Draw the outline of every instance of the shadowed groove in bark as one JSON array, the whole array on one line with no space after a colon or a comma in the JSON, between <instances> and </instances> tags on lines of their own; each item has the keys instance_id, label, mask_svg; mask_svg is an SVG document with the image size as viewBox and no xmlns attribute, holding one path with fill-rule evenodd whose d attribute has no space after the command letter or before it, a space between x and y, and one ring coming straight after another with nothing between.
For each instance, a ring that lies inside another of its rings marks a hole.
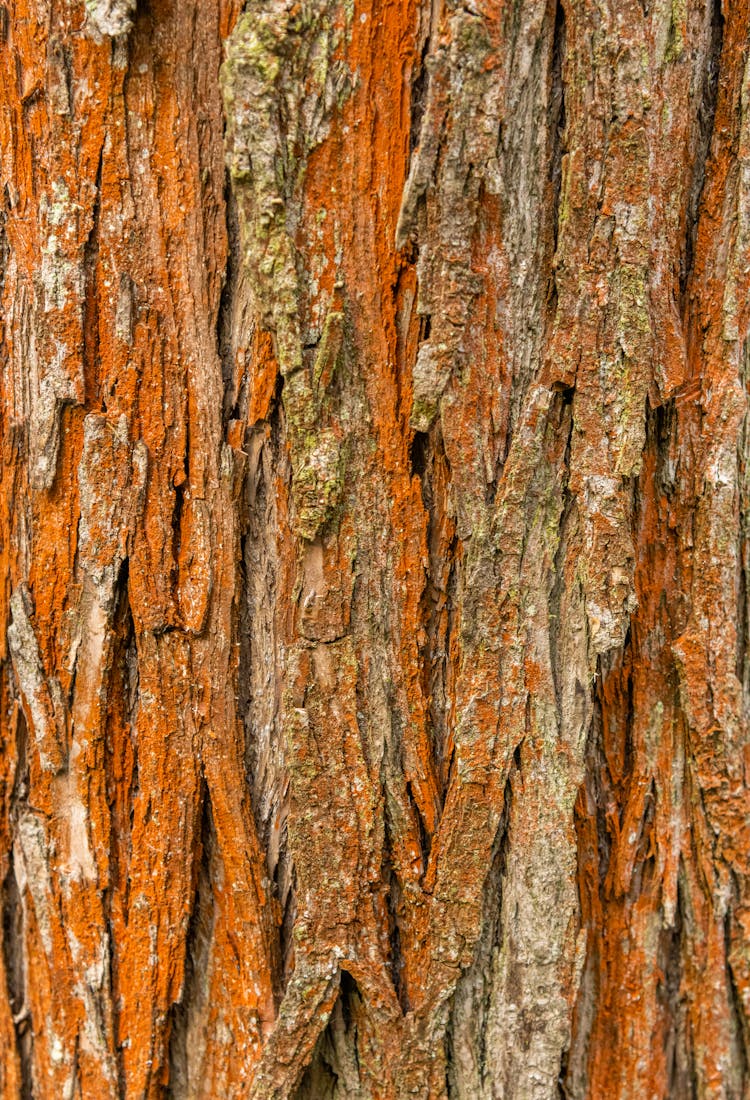
<instances>
[{"instance_id":1,"label":"shadowed groove in bark","mask_svg":"<svg viewBox=\"0 0 750 1100\"><path fill-rule=\"evenodd\" d=\"M442 804L447 792L447 776L446 757L450 756L451 695L449 675L454 664L453 653L457 592L460 570L459 545L449 499L451 475L439 421L427 433L415 431L411 446L411 471L420 478L423 504L428 517L427 528L428 565L420 605L420 615L423 632L419 647L423 694L428 703L429 731L436 772L440 781L440 799Z\"/></svg>"},{"instance_id":2,"label":"shadowed groove in bark","mask_svg":"<svg viewBox=\"0 0 750 1100\"><path fill-rule=\"evenodd\" d=\"M655 861L653 844L656 800L655 783L652 779L648 786L645 798L645 807L641 818L638 836L636 856L630 886L631 898L634 903L642 894L650 894L653 889L653 882L655 874Z\"/></svg>"},{"instance_id":3,"label":"shadowed groove in bark","mask_svg":"<svg viewBox=\"0 0 750 1100\"><path fill-rule=\"evenodd\" d=\"M599 894L608 874L612 852L611 836L607 820L607 807L612 804L611 782L602 739L602 674L600 661L597 671L593 710L585 747L585 774L576 803L575 816L578 839L578 880L582 920L587 932L586 958L573 1018L573 1029L566 1076L561 1086L564 1095L577 1098L585 1095L588 1077L589 1043L600 992L599 981L601 961L596 933L596 916Z\"/></svg>"},{"instance_id":4,"label":"shadowed groove in bark","mask_svg":"<svg viewBox=\"0 0 750 1100\"><path fill-rule=\"evenodd\" d=\"M119 962L116 947L116 931L113 915L113 890L111 884L103 893L103 906L105 910L106 920L107 945L109 984L109 998L112 1009L112 1029L115 1069L117 1077L117 1085L120 1096L124 1096L126 1088L121 1046L119 1040L119 1029L120 1021L119 1004L116 992L118 987L117 976L117 970Z\"/></svg>"},{"instance_id":5,"label":"shadowed groove in bark","mask_svg":"<svg viewBox=\"0 0 750 1100\"><path fill-rule=\"evenodd\" d=\"M382 849L381 880L384 893L389 950L388 960L391 979L403 1013L408 1012L410 1007L407 990L403 978L404 961L402 949L399 922L400 888L398 877L393 866L392 843L387 813L384 822L384 837Z\"/></svg>"},{"instance_id":6,"label":"shadowed groove in bark","mask_svg":"<svg viewBox=\"0 0 750 1100\"><path fill-rule=\"evenodd\" d=\"M294 946L293 935L297 911L297 896L296 877L288 846L287 826L285 821L281 838L281 854L284 860L279 860L274 870L274 883L276 894L282 909L282 919L279 931L280 954L282 970L276 984L279 989L279 997L283 994L291 977L294 967Z\"/></svg>"},{"instance_id":7,"label":"shadowed groove in bark","mask_svg":"<svg viewBox=\"0 0 750 1100\"><path fill-rule=\"evenodd\" d=\"M709 8L710 16L707 48L702 77L702 89L697 115L697 135L689 197L687 204L684 250L680 267L680 294L684 310L685 298L693 268L700 205L703 192L713 133L720 79L720 64L724 33L724 18L722 10L722 0L710 0Z\"/></svg>"},{"instance_id":8,"label":"shadowed groove in bark","mask_svg":"<svg viewBox=\"0 0 750 1100\"><path fill-rule=\"evenodd\" d=\"M282 911L279 932L282 973L273 977L279 995L284 992L294 966L293 928L296 915L295 878L287 830L288 787L280 709L278 657L279 645L277 611L280 549L277 542L278 514L277 480L287 471L285 426L281 402L283 381L279 375L266 420L260 421L247 431L245 446L248 457L241 515L241 597L238 610L239 655L238 678L238 711L243 720L245 735L245 767L257 831L272 887Z\"/></svg>"},{"instance_id":9,"label":"shadowed groove in bark","mask_svg":"<svg viewBox=\"0 0 750 1100\"><path fill-rule=\"evenodd\" d=\"M732 1046L733 1062L737 1067L740 1089L739 1096L745 1096L748 1080L748 1072L750 1061L748 1049L748 1037L745 1025L746 1015L730 960L730 955L732 939L731 926L733 911L739 899L739 891L736 876L731 873L731 887L732 903L728 908L724 918L726 986L728 995L732 1030Z\"/></svg>"},{"instance_id":10,"label":"shadowed groove in bark","mask_svg":"<svg viewBox=\"0 0 750 1100\"><path fill-rule=\"evenodd\" d=\"M407 781L406 786L406 791L409 804L418 827L418 835L422 861L421 878L423 878L428 866L432 839L419 806L417 799L415 798L411 783Z\"/></svg>"},{"instance_id":11,"label":"shadowed groove in bark","mask_svg":"<svg viewBox=\"0 0 750 1100\"><path fill-rule=\"evenodd\" d=\"M409 146L410 154L414 152L419 142L420 132L426 104L427 90L429 75L426 63L430 48L431 35L429 28L423 42L420 58L411 82L411 95L410 102L411 120Z\"/></svg>"},{"instance_id":12,"label":"shadowed groove in bark","mask_svg":"<svg viewBox=\"0 0 750 1100\"><path fill-rule=\"evenodd\" d=\"M34 1100L33 1059L34 1028L27 997L25 951L26 934L25 907L16 875L13 848L8 852L8 866L5 878L0 887L0 911L2 915L2 941L8 1000L12 1015L21 1076L21 1094L18 1100ZM16 819L22 805L26 804L28 796L28 731L23 713L19 707L17 715L16 738L16 767L10 803L11 820Z\"/></svg>"},{"instance_id":13,"label":"shadowed groove in bark","mask_svg":"<svg viewBox=\"0 0 750 1100\"><path fill-rule=\"evenodd\" d=\"M571 529L576 523L576 507L574 499L568 488L570 469L571 440L574 428L573 409L574 387L570 386L558 390L549 413L550 422L558 431L567 430L567 437L562 462L564 473L562 488L563 507L558 523L559 539L554 561L554 580L549 601L549 641L550 665L558 713L562 713L562 673L558 642L558 634L564 584L564 563Z\"/></svg>"},{"instance_id":14,"label":"shadowed groove in bark","mask_svg":"<svg viewBox=\"0 0 750 1100\"><path fill-rule=\"evenodd\" d=\"M555 10L553 45L551 55L550 91L548 113L548 124L550 132L550 156L549 177L552 188L551 220L553 229L553 260L558 238L558 223L562 183L562 158L566 151L565 146L566 117L565 100L564 68L566 48L566 22L563 4L558 0ZM553 267L550 305L553 311L556 292Z\"/></svg>"},{"instance_id":15,"label":"shadowed groove in bark","mask_svg":"<svg viewBox=\"0 0 750 1100\"><path fill-rule=\"evenodd\" d=\"M598 663L595 685L593 714L585 751L586 770L583 785L589 814L593 810L596 827L598 866L598 890L604 894L609 888L607 882L614 853L613 848L619 838L619 830L634 762L632 736L634 712L633 695L631 633L628 629L621 651L614 651ZM619 736L616 746L605 744L605 722L608 716L616 721ZM651 799L646 798L646 809L641 824L641 843L643 827L648 822ZM607 751L617 755L618 776L613 776L613 765ZM615 683L611 696L606 695L606 686L610 679Z\"/></svg>"},{"instance_id":16,"label":"shadowed groove in bark","mask_svg":"<svg viewBox=\"0 0 750 1100\"><path fill-rule=\"evenodd\" d=\"M186 438L184 457L184 475L180 481L173 485L173 506L171 520L172 550L172 583L173 591L177 593L180 578L179 573L179 568L183 531L183 520L186 502L186 497L189 492L189 430L186 426L185 434Z\"/></svg>"},{"instance_id":17,"label":"shadowed groove in bark","mask_svg":"<svg viewBox=\"0 0 750 1100\"><path fill-rule=\"evenodd\" d=\"M241 245L236 201L227 171L224 192L226 211L227 239L228 251L217 316L217 345L220 359L224 392L222 415L223 426L225 430L229 418L239 418L242 414L239 404L241 394L236 377L236 368L233 350L234 333L233 329L235 301L238 289Z\"/></svg>"},{"instance_id":18,"label":"shadowed groove in bark","mask_svg":"<svg viewBox=\"0 0 750 1100\"><path fill-rule=\"evenodd\" d=\"M106 410L106 395L95 394L94 389L99 372L99 295L97 269L99 253L102 173L104 150L103 143L99 156L95 185L95 196L92 214L92 223L83 251L83 269L84 289L82 333L83 337L82 358L86 393L95 404L103 397Z\"/></svg>"},{"instance_id":19,"label":"shadowed groove in bark","mask_svg":"<svg viewBox=\"0 0 750 1100\"><path fill-rule=\"evenodd\" d=\"M405 901L398 870L396 853L394 848L399 836L399 824L403 810L393 792L389 777L402 777L402 763L394 751L394 741L399 735L396 727L392 736L387 742L381 763L380 780L383 802L383 836L381 862L383 907L386 926L388 949L387 964L393 986L403 1013L410 1011L411 1005L405 971L405 961L402 947ZM413 799L409 796L407 806L418 823L418 839L421 844L422 860L420 874L424 875L426 864L424 852L424 824Z\"/></svg>"},{"instance_id":20,"label":"shadowed groove in bark","mask_svg":"<svg viewBox=\"0 0 750 1100\"><path fill-rule=\"evenodd\" d=\"M487 1045L487 1025L493 993L493 971L496 954L502 946L504 931L502 925L503 880L505 876L513 795L512 782L520 773L520 753L517 748L505 786L503 810L492 847L489 869L483 888L481 931L471 965L462 972L453 993L445 1041L448 1097L462 1098L482 1094L491 1080L491 1054Z\"/></svg>"},{"instance_id":21,"label":"shadowed groove in bark","mask_svg":"<svg viewBox=\"0 0 750 1100\"><path fill-rule=\"evenodd\" d=\"M196 882L185 948L185 971L180 999L171 1011L169 1059L170 1066L168 1100L180 1100L195 1095L201 1076L201 1057L206 1038L201 1026L207 1011L208 979L215 918L212 869L215 857L216 840L208 791L204 787L199 850L196 854Z\"/></svg>"},{"instance_id":22,"label":"shadowed groove in bark","mask_svg":"<svg viewBox=\"0 0 750 1100\"><path fill-rule=\"evenodd\" d=\"M411 468L412 474L418 476L423 482L422 493L425 506L429 511L429 505L423 479L426 472L429 458L430 438L428 432L414 431L410 449Z\"/></svg>"},{"instance_id":23,"label":"shadowed groove in bark","mask_svg":"<svg viewBox=\"0 0 750 1100\"><path fill-rule=\"evenodd\" d=\"M666 1053L668 1096L684 1097L690 1100L695 1096L695 1071L691 1056L685 1008L685 994L683 989L684 973L684 955L686 948L684 937L683 890L678 877L677 902L673 926L662 931L660 946L660 962L664 979L659 983L659 992L669 1024L666 1039Z\"/></svg>"},{"instance_id":24,"label":"shadowed groove in bark","mask_svg":"<svg viewBox=\"0 0 750 1100\"><path fill-rule=\"evenodd\" d=\"M126 558L120 569L115 591L115 605L112 617L113 642L107 698L107 713L105 743L107 797L110 808L109 882L103 896L107 925L108 964L111 993L113 1037L120 1094L125 1096L125 1078L120 1041L120 956L117 950L118 920L127 920L130 886L131 839L135 801L138 791L138 758L135 732L139 698L139 681L138 658L133 618L128 596L129 565Z\"/></svg>"},{"instance_id":25,"label":"shadowed groove in bark","mask_svg":"<svg viewBox=\"0 0 750 1100\"><path fill-rule=\"evenodd\" d=\"M295 1100L365 1100L360 1075L358 1044L358 1022L362 1008L362 999L356 982L346 970L341 970L340 991L332 1011L328 1024L317 1040L312 1058L294 1095Z\"/></svg>"},{"instance_id":26,"label":"shadowed groove in bark","mask_svg":"<svg viewBox=\"0 0 750 1100\"><path fill-rule=\"evenodd\" d=\"M565 1072L558 1084L560 1094L567 1100L579 1100L586 1096L588 1071L589 1045L598 994L598 977L600 962L598 950L587 943L586 955L580 981L578 994L572 1018L572 1034L571 1045L565 1053L566 1059Z\"/></svg>"},{"instance_id":27,"label":"shadowed groove in bark","mask_svg":"<svg viewBox=\"0 0 750 1100\"><path fill-rule=\"evenodd\" d=\"M664 498L670 498L675 491L677 442L677 412L674 398L670 399L654 408L647 404L647 439L653 439L656 452L655 487Z\"/></svg>"},{"instance_id":28,"label":"shadowed groove in bark","mask_svg":"<svg viewBox=\"0 0 750 1100\"><path fill-rule=\"evenodd\" d=\"M0 904L2 908L2 931L4 962L8 988L7 993L13 1019L21 1076L21 1095L19 1100L33 1100L32 1051L34 1029L26 999L24 956L24 924L23 907L17 884L13 857L11 852L8 870L2 885Z\"/></svg>"}]
</instances>

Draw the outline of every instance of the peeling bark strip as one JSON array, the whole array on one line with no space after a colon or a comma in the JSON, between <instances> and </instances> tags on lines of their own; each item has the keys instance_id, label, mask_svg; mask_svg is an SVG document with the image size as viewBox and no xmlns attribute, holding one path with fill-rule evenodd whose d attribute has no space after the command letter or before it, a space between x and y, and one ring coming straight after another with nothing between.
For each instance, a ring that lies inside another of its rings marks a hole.
<instances>
[{"instance_id":1,"label":"peeling bark strip","mask_svg":"<svg viewBox=\"0 0 750 1100\"><path fill-rule=\"evenodd\" d=\"M0 7L0 446L0 1096L25 1100L207 1100L212 1097L503 1100L750 1097L750 414L750 4L623 0L463 4L453 0L10 0Z\"/></svg>"}]
</instances>

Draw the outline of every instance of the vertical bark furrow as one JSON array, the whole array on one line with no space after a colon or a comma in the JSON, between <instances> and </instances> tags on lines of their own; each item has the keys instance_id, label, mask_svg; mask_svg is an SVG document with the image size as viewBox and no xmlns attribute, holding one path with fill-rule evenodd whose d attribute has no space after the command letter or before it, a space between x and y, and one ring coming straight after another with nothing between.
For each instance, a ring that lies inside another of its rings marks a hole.
<instances>
[{"instance_id":1,"label":"vertical bark furrow","mask_svg":"<svg viewBox=\"0 0 750 1100\"><path fill-rule=\"evenodd\" d=\"M696 119L695 150L693 157L692 174L687 204L684 253L681 258L680 273L680 293L683 304L692 271L700 202L705 182L706 169L713 133L720 76L720 65L724 28L721 0L714 0L712 4L706 5L703 54L703 63L697 74L702 75ZM671 38L667 49L677 53L678 49L673 23L670 30Z\"/></svg>"},{"instance_id":2,"label":"vertical bark furrow","mask_svg":"<svg viewBox=\"0 0 750 1100\"><path fill-rule=\"evenodd\" d=\"M33 1096L32 1051L34 1024L27 1001L24 967L25 944L23 906L15 874L13 859L11 853L2 885L2 929L3 967L6 984L8 1012L14 1033L14 1043L9 1051L2 1082L4 1090L10 1095L17 1095L20 1100L30 1100Z\"/></svg>"},{"instance_id":3,"label":"vertical bark furrow","mask_svg":"<svg viewBox=\"0 0 750 1100\"><path fill-rule=\"evenodd\" d=\"M552 316L554 316L556 290L554 271L554 251L557 247L563 178L563 158L566 154L566 123L564 70L566 50L566 27L565 12L562 3L558 1L555 12L555 26L551 62L551 81L548 125L552 134L549 177L551 185L550 221L552 225L553 247L553 267L549 294L554 297L550 304Z\"/></svg>"},{"instance_id":4,"label":"vertical bark furrow","mask_svg":"<svg viewBox=\"0 0 750 1100\"><path fill-rule=\"evenodd\" d=\"M503 813L493 845L490 866L483 889L483 906L481 932L471 965L464 970L456 986L445 1040L446 1056L447 1094L452 1097L473 1096L482 1097L492 1085L495 1055L488 1028L491 1013L493 966L502 942L504 931L501 922L503 886L510 837L508 832L513 794L512 781L520 764L516 754L515 765L505 785Z\"/></svg>"},{"instance_id":5,"label":"vertical bark furrow","mask_svg":"<svg viewBox=\"0 0 750 1100\"><path fill-rule=\"evenodd\" d=\"M453 685L456 651L455 624L457 608L456 603L461 566L459 545L449 499L450 473L440 431L437 425L428 434L415 432L411 447L412 472L420 477L422 488L422 501L428 517L426 536L428 559L425 566L425 582L420 603L419 661L421 666L423 696L428 702L428 718L431 746L438 778L441 804L445 800L449 764L452 753L452 713Z\"/></svg>"},{"instance_id":6,"label":"vertical bark furrow","mask_svg":"<svg viewBox=\"0 0 750 1100\"><path fill-rule=\"evenodd\" d=\"M342 971L340 991L325 1030L318 1039L312 1059L294 1096L294 1100L343 1100L350 1097L354 1100L362 1100L373 1093L368 1089L364 1089L360 1069L358 1039L358 1027L362 1012L362 999L356 984L347 971Z\"/></svg>"},{"instance_id":7,"label":"vertical bark furrow","mask_svg":"<svg viewBox=\"0 0 750 1100\"><path fill-rule=\"evenodd\" d=\"M214 956L222 947L217 934L217 907L215 893L222 888L217 866L216 837L209 798L205 789L202 795L201 834L197 854L196 876L189 926L185 944L185 971L179 999L171 1008L169 1030L169 1076L166 1094L173 1100L192 1100L206 1095L207 1091L231 1088L223 1061L227 1053L221 1044L211 1043L211 1037L222 1032L216 1025L222 1006L219 1000L211 997L212 978L217 966Z\"/></svg>"}]
</instances>

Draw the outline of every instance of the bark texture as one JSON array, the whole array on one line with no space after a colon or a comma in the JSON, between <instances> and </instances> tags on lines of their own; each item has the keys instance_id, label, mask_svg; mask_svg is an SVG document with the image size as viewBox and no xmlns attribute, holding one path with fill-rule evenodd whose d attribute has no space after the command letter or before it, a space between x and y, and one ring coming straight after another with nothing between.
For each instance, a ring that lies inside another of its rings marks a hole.
<instances>
[{"instance_id":1,"label":"bark texture","mask_svg":"<svg viewBox=\"0 0 750 1100\"><path fill-rule=\"evenodd\" d=\"M206 1100L212 1098L531 1100L746 1100L750 1095L750 76L749 0L58 0L9 0L0 7L0 477L0 1095L9 1100Z\"/></svg>"}]
</instances>

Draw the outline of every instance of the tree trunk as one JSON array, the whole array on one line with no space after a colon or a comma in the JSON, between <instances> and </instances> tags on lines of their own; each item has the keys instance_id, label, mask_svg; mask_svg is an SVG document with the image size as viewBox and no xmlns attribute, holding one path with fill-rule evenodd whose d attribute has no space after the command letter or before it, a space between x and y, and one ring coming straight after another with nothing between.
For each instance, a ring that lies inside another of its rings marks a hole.
<instances>
[{"instance_id":1,"label":"tree trunk","mask_svg":"<svg viewBox=\"0 0 750 1100\"><path fill-rule=\"evenodd\" d=\"M0 7L1 288L2 292L0 559L0 1095L8 1100L434 1098L501 1100L750 1098L750 419L750 0L707 0L192 0L9 0Z\"/></svg>"}]
</instances>

